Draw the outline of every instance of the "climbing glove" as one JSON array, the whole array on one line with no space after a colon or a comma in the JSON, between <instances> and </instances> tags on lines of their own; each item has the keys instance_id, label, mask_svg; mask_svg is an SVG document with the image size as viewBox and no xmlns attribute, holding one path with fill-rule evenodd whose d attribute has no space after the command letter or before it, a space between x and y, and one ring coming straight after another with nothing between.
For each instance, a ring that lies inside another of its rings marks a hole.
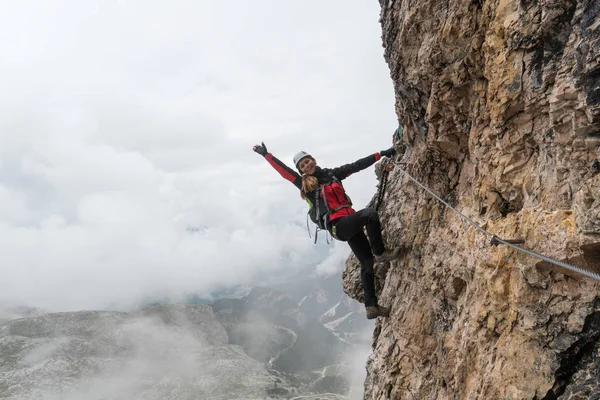
<instances>
[{"instance_id":1,"label":"climbing glove","mask_svg":"<svg viewBox=\"0 0 600 400\"><path fill-rule=\"evenodd\" d=\"M379 152L380 156L392 157L395 153L394 147L391 147L391 148L384 150L383 150Z\"/></svg>"},{"instance_id":2,"label":"climbing glove","mask_svg":"<svg viewBox=\"0 0 600 400\"><path fill-rule=\"evenodd\" d=\"M263 156L263 157L267 155L268 153L268 151L264 142L261 142L261 145L257 145L253 146L253 150L257 153Z\"/></svg>"}]
</instances>

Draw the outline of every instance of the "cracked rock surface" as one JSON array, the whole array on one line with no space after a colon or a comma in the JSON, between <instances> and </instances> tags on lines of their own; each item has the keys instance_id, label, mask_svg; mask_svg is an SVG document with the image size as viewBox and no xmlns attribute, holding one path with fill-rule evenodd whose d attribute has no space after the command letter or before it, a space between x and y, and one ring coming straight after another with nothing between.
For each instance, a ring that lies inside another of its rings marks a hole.
<instances>
[{"instance_id":1,"label":"cracked rock surface","mask_svg":"<svg viewBox=\"0 0 600 400\"><path fill-rule=\"evenodd\" d=\"M600 152L600 0L494 0L459 0L451 2L436 0L380 0L383 47L396 93L396 111L404 132L398 161L406 162L413 176L488 231L504 239L525 238L523 247L595 272L600 272L600 175L592 166ZM570 399L599 398L598 352L600 299L599 283L505 246L490 246L488 237L475 229L414 184L396 169L390 173L383 205L380 210L387 243L407 248L398 261L376 266L378 292L381 304L392 307L390 319L377 321L365 388L365 399ZM352 297L362 301L358 263L351 255L344 271L344 290Z\"/></svg>"}]
</instances>

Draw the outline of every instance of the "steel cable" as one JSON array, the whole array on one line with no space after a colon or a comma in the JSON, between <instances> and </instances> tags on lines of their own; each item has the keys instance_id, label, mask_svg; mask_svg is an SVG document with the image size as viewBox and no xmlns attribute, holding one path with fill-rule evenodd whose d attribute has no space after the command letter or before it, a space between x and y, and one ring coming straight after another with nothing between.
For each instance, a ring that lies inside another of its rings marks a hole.
<instances>
[{"instance_id":1,"label":"steel cable","mask_svg":"<svg viewBox=\"0 0 600 400\"><path fill-rule=\"evenodd\" d=\"M413 177L406 171L402 169L400 164L393 160L390 160L400 171L418 186L430 194L447 207L451 209L475 228L491 238L516 250L564 268L576 273L583 275L596 280L600 282L600 274L566 263L518 246L499 238L495 235L489 232L476 223L438 196L436 194Z\"/></svg>"}]
</instances>

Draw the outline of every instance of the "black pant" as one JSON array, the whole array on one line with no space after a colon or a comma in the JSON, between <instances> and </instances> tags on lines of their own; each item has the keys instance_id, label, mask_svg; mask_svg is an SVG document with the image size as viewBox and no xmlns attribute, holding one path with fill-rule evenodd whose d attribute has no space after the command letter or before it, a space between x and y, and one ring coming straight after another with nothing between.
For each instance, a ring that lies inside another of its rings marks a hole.
<instances>
[{"instance_id":1,"label":"black pant","mask_svg":"<svg viewBox=\"0 0 600 400\"><path fill-rule=\"evenodd\" d=\"M350 215L339 219L333 222L335 229L335 235L338 240L347 241L351 249L358 259L361 265L361 281L363 288L366 307L377 305L377 299L375 291L373 266L374 262L373 253L380 256L385 250L381 230L381 225L377 210L370 208L366 208ZM364 226L366 228L368 239L363 230Z\"/></svg>"}]
</instances>

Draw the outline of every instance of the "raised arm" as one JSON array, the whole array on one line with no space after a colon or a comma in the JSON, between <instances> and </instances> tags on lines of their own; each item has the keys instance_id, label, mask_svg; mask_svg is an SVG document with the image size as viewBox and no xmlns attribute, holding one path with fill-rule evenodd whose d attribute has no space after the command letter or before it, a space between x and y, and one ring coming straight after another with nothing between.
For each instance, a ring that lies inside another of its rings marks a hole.
<instances>
[{"instance_id":1,"label":"raised arm","mask_svg":"<svg viewBox=\"0 0 600 400\"><path fill-rule=\"evenodd\" d=\"M332 173L336 178L341 180L346 178L352 174L368 168L376 162L383 156L391 157L394 153L394 148L392 147L389 149L381 151L360 159L352 163L346 164L336 168L331 169Z\"/></svg>"},{"instance_id":2,"label":"raised arm","mask_svg":"<svg viewBox=\"0 0 600 400\"><path fill-rule=\"evenodd\" d=\"M263 156L276 171L285 179L289 181L295 185L298 189L302 189L302 181L301 177L297 172L290 168L277 158L270 153L268 151L263 142L261 145L255 145L253 148L254 151Z\"/></svg>"}]
</instances>

